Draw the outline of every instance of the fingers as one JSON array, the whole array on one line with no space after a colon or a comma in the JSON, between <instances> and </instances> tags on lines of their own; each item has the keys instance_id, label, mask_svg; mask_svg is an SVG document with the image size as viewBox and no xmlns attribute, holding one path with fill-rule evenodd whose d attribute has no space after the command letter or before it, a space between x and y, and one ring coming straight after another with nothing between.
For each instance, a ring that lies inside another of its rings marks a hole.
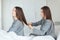
<instances>
[{"instance_id":1,"label":"fingers","mask_svg":"<svg viewBox=\"0 0 60 40\"><path fill-rule=\"evenodd\" d=\"M30 24L29 27L30 29L34 29L33 28Z\"/></svg>"},{"instance_id":2,"label":"fingers","mask_svg":"<svg viewBox=\"0 0 60 40\"><path fill-rule=\"evenodd\" d=\"M28 25L32 25L31 21L29 24L28 22Z\"/></svg>"},{"instance_id":3,"label":"fingers","mask_svg":"<svg viewBox=\"0 0 60 40\"><path fill-rule=\"evenodd\" d=\"M33 29L31 21L29 24L28 22L28 27L31 29Z\"/></svg>"}]
</instances>

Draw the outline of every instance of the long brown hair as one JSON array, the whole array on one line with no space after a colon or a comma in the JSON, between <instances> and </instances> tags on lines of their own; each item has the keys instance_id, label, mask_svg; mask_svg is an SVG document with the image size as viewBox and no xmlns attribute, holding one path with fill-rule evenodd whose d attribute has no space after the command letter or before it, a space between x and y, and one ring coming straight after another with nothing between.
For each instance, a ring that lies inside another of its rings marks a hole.
<instances>
[{"instance_id":1,"label":"long brown hair","mask_svg":"<svg viewBox=\"0 0 60 40\"><path fill-rule=\"evenodd\" d=\"M42 9L44 14L46 17L46 19L48 19L52 20L51 12L49 7L48 6L44 6L40 9Z\"/></svg>"},{"instance_id":2,"label":"long brown hair","mask_svg":"<svg viewBox=\"0 0 60 40\"><path fill-rule=\"evenodd\" d=\"M26 19L24 15L23 11L21 7L16 6L15 9L16 7L16 16L18 19L19 20L26 24L27 25Z\"/></svg>"}]
</instances>

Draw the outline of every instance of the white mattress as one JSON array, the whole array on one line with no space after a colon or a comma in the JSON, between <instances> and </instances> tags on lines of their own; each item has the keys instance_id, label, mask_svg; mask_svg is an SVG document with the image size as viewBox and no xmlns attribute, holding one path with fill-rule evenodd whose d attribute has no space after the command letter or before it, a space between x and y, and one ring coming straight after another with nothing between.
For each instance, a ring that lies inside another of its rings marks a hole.
<instances>
[{"instance_id":1,"label":"white mattress","mask_svg":"<svg viewBox=\"0 0 60 40\"><path fill-rule=\"evenodd\" d=\"M8 33L2 30L0 30L0 40L54 40L54 38L50 36L36 36L38 37L30 36L18 36L13 32Z\"/></svg>"}]
</instances>

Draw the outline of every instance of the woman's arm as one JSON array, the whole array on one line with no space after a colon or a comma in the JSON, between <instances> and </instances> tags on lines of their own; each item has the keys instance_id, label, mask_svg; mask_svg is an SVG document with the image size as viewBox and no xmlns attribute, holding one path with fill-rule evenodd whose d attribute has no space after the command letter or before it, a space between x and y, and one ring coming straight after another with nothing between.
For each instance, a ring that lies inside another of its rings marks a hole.
<instances>
[{"instance_id":1,"label":"woman's arm","mask_svg":"<svg viewBox=\"0 0 60 40\"><path fill-rule=\"evenodd\" d=\"M37 26L42 24L42 20L31 24L33 26Z\"/></svg>"},{"instance_id":2,"label":"woman's arm","mask_svg":"<svg viewBox=\"0 0 60 40\"><path fill-rule=\"evenodd\" d=\"M41 19L40 21L33 23L28 23L28 25L35 26L41 25L44 20L45 19Z\"/></svg>"},{"instance_id":3,"label":"woman's arm","mask_svg":"<svg viewBox=\"0 0 60 40\"><path fill-rule=\"evenodd\" d=\"M42 20L34 23L28 23L29 28L32 29L34 28L31 26L36 26L41 25L44 19L40 19Z\"/></svg>"}]
</instances>

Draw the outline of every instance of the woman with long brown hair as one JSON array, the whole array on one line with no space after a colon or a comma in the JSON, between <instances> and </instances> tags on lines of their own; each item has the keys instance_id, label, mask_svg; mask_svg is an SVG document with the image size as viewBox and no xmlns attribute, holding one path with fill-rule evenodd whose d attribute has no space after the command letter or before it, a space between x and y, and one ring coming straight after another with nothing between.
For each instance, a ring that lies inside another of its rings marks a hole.
<instances>
[{"instance_id":1,"label":"woman with long brown hair","mask_svg":"<svg viewBox=\"0 0 60 40\"><path fill-rule=\"evenodd\" d=\"M41 13L42 19L40 21L33 23L28 23L30 28L34 31L29 35L39 36L42 36L49 35L55 38L55 30L54 25L51 14L50 8L47 6L45 6L41 8ZM39 26L37 25L41 25L41 27L39 31L38 29L31 27L34 26Z\"/></svg>"},{"instance_id":2,"label":"woman with long brown hair","mask_svg":"<svg viewBox=\"0 0 60 40\"><path fill-rule=\"evenodd\" d=\"M12 25L8 31L9 32L13 31L14 32L18 35L23 36L24 36L24 22L27 26L27 24L23 11L21 7L16 6L16 7L13 8L12 14L14 21Z\"/></svg>"}]
</instances>

